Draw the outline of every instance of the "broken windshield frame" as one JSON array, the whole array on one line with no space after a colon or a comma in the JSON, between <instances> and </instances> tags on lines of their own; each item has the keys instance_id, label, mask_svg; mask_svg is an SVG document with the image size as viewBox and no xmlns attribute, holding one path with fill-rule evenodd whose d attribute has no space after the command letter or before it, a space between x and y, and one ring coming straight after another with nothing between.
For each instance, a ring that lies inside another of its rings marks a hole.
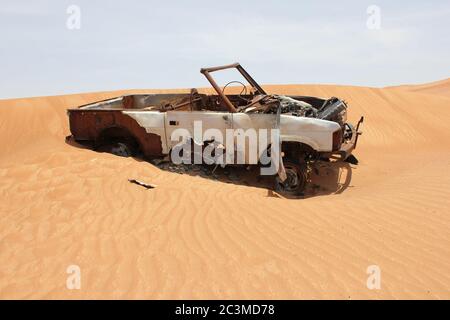
<instances>
[{"instance_id":1,"label":"broken windshield frame","mask_svg":"<svg viewBox=\"0 0 450 320\"><path fill-rule=\"evenodd\" d=\"M213 78L210 73L222 70L236 68L247 81L251 85L254 90L255 94L266 95L266 92L262 88L247 72L238 62L233 64L227 65L207 68L203 68L199 71L205 76L217 93L223 100L229 111L233 113L237 112L236 108L226 96L223 91L217 83Z\"/></svg>"}]
</instances>

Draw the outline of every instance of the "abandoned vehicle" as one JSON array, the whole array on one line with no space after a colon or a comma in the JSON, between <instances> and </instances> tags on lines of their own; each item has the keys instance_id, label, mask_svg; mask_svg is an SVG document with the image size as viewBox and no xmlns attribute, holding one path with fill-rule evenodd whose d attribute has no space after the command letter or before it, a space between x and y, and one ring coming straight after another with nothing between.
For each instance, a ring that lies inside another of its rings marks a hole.
<instances>
[{"instance_id":1,"label":"abandoned vehicle","mask_svg":"<svg viewBox=\"0 0 450 320\"><path fill-rule=\"evenodd\" d=\"M200 69L202 73L214 88L216 94L202 94L193 88L190 93L166 94L142 94L128 95L88 104L68 110L71 134L76 142L90 142L96 149L121 155L130 156L139 152L147 158L168 157L178 141L172 141L171 137L176 129L183 128L189 131L193 137L194 121L202 121L203 130L213 128L224 132L228 129L279 129L281 149L279 153L279 169L274 175L276 191L291 195L300 194L308 179L309 165L317 160L358 162L351 154L357 144L359 129L363 116L355 126L347 122L347 104L341 99L334 97L328 99L306 96L287 96L267 94L239 63L230 65ZM212 77L211 73L227 69L237 69L249 85L237 81L231 81L222 88ZM243 88L239 94L226 94L227 87L231 84L237 84ZM260 157L271 150L257 150ZM212 141L193 141L204 146Z\"/></svg>"}]
</instances>

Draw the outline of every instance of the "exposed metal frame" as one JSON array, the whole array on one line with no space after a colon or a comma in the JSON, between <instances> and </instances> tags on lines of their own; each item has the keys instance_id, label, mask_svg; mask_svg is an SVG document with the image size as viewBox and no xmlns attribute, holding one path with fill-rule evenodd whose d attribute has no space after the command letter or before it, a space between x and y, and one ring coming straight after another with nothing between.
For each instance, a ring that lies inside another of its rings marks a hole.
<instances>
[{"instance_id":1,"label":"exposed metal frame","mask_svg":"<svg viewBox=\"0 0 450 320\"><path fill-rule=\"evenodd\" d=\"M262 88L247 72L239 63L232 64L214 67L205 68L201 68L200 72L205 76L217 93L223 100L226 106L230 112L235 113L237 112L237 110L214 79L213 78L210 73L222 70L228 69L232 69L234 68L238 70L251 86L255 89L257 93L262 94L267 94Z\"/></svg>"}]
</instances>

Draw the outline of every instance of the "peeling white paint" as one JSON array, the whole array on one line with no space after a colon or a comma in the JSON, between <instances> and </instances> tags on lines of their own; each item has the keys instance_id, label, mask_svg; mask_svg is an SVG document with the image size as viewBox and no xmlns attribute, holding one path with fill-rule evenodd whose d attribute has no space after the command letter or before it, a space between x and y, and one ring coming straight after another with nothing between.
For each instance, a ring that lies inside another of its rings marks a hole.
<instances>
[{"instance_id":1,"label":"peeling white paint","mask_svg":"<svg viewBox=\"0 0 450 320\"><path fill-rule=\"evenodd\" d=\"M276 115L272 114L255 114L201 111L170 111L166 112L152 111L121 111L136 120L139 125L145 129L147 133L157 134L161 137L163 154L168 154L173 144L170 138L173 131L178 128L183 128L189 131L194 138L194 121L202 121L202 128L203 132L210 128L222 130L225 138L225 129L271 129L276 127ZM327 152L332 151L332 133L340 129L339 124L330 121L313 118L300 117L282 114L280 117L280 128L282 141L294 141L307 144L317 151L322 152Z\"/></svg>"}]
</instances>

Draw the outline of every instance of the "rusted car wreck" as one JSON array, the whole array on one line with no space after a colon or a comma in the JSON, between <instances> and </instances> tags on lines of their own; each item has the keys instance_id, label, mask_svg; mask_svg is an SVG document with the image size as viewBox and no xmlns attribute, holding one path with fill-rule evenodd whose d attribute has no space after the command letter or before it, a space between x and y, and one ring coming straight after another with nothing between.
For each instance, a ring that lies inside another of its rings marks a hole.
<instances>
[{"instance_id":1,"label":"rusted car wreck","mask_svg":"<svg viewBox=\"0 0 450 320\"><path fill-rule=\"evenodd\" d=\"M341 99L334 97L328 99L306 96L287 96L268 94L247 72L240 63L230 65L201 69L201 73L205 76L217 94L202 94L193 88L190 93L170 94L144 94L128 95L88 104L68 110L71 134L76 142L89 142L97 149L121 155L132 155L140 151L146 158L167 157L178 142L171 139L175 129L182 128L192 132L195 121L202 121L204 129L213 128L220 131L231 129L279 129L280 135L279 170L274 174L276 190L289 194L297 194L304 188L307 181L308 165L319 159L331 161L348 161L356 163L356 158L351 155L357 144L359 129L363 116L355 126L347 122L347 104ZM249 84L233 81L221 88L212 77L213 72L235 68ZM243 87L239 94L226 94L227 87L231 84L237 84ZM270 150L259 148L258 158L265 154L270 154ZM204 146L213 141L192 141Z\"/></svg>"}]
</instances>

